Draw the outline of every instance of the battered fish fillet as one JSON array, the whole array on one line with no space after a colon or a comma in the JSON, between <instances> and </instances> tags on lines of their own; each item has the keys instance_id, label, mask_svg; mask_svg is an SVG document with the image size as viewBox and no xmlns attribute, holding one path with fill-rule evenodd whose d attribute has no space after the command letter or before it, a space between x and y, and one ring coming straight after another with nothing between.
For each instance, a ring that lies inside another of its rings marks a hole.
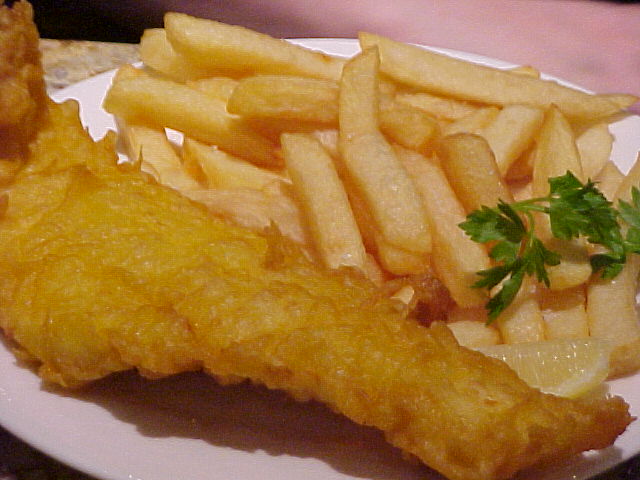
<instances>
[{"instance_id":1,"label":"battered fish fillet","mask_svg":"<svg viewBox=\"0 0 640 480\"><path fill-rule=\"evenodd\" d=\"M203 207L156 183L134 166L117 166L113 134L94 144L80 123L76 103L53 104L31 95L34 106L49 111L37 124L15 123L24 133L37 126L38 133L0 205L0 327L15 346L17 355L34 361L43 380L74 388L117 371L137 368L144 376L157 377L189 370L205 370L223 382L250 381L286 391L299 400L317 399L359 423L383 429L389 441L453 480L504 479L529 466L610 445L631 421L626 403L620 398L573 400L554 397L529 388L505 364L459 346L447 328L436 321L429 329L403 317L394 303L363 278L351 272L327 271L312 263L275 231L261 235L213 219ZM12 137L12 146L19 150L23 136Z\"/></svg>"},{"instance_id":2,"label":"battered fish fillet","mask_svg":"<svg viewBox=\"0 0 640 480\"><path fill-rule=\"evenodd\" d=\"M51 105L48 119L32 146L30 157L8 192L8 205L0 223L0 325L22 352L38 363L40 375L47 381L73 387L121 370L136 368L144 375L153 377L202 368L225 383L245 379L288 392L299 400L317 399L359 423L383 429L389 441L453 480L504 479L531 465L610 445L631 421L625 403L619 398L577 401L546 395L528 387L505 364L459 346L446 327L436 322L430 329L407 319L367 281L352 273L326 271L311 263L276 233L260 235L212 219L205 209L163 186L157 185L134 167L117 167L111 135L99 143L92 142L78 121L76 104Z\"/></svg>"}]
</instances>

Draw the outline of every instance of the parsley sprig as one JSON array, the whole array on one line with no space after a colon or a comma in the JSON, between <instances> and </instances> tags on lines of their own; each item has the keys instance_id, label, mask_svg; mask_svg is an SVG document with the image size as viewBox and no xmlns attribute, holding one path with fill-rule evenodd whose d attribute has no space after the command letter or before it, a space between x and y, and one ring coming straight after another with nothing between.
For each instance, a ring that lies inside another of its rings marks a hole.
<instances>
[{"instance_id":1,"label":"parsley sprig","mask_svg":"<svg viewBox=\"0 0 640 480\"><path fill-rule=\"evenodd\" d=\"M499 290L489 299L487 306L489 322L494 321L506 307L511 304L522 285L525 275L533 276L548 287L550 283L547 267L560 264L560 254L547 248L535 232L535 212L548 215L553 236L566 241L582 237L591 243L603 246L604 252L591 255L590 261L593 272L598 273L604 278L613 278L620 272L629 253L640 253L640 191L634 186L631 203L620 201L618 211L604 196L591 180L584 184L568 171L565 175L548 179L551 193L547 196L511 203L500 201L495 208L484 207L469 214L460 226L475 242L492 244L489 255L497 262L494 267L478 272L480 278L473 286L490 290L500 284ZM623 229L620 219L626 223Z\"/></svg>"}]
</instances>

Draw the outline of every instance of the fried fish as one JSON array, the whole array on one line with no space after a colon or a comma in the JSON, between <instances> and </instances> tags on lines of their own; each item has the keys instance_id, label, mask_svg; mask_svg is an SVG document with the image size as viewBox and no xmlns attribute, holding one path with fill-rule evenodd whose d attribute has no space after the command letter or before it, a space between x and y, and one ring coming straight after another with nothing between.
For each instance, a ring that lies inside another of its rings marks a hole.
<instances>
[{"instance_id":1,"label":"fried fish","mask_svg":"<svg viewBox=\"0 0 640 480\"><path fill-rule=\"evenodd\" d=\"M550 396L529 387L505 364L459 346L448 329L437 321L427 328L404 316L395 302L354 271L329 271L311 262L275 230L259 234L213 219L206 209L146 176L137 165L118 165L112 134L94 143L79 121L77 103L45 104L48 114L42 121L22 167L6 190L0 225L0 326L20 356L33 362L44 381L74 388L116 372L132 369L152 378L193 370L204 370L224 383L247 381L286 391L298 400L316 399L358 423L382 429L388 441L453 480L507 479L523 468L611 445L631 421L627 405L620 397L574 400Z\"/></svg>"}]
</instances>

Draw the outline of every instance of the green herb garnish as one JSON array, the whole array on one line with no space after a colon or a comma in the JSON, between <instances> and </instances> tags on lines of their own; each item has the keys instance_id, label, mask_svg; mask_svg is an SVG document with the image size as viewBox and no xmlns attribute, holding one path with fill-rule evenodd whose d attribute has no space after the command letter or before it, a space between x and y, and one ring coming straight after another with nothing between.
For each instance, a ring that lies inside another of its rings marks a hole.
<instances>
[{"instance_id":1,"label":"green herb garnish","mask_svg":"<svg viewBox=\"0 0 640 480\"><path fill-rule=\"evenodd\" d=\"M620 201L618 211L604 196L591 180L584 184L569 171L565 175L549 179L550 191L548 196L508 204L502 201L494 208L484 207L469 214L460 227L475 241L481 243L493 242L489 255L498 263L494 267L478 272L480 278L473 287L491 289L499 284L500 288L490 299L486 306L490 323L513 301L521 286L525 275L535 276L539 282L549 286L547 267L559 264L561 255L548 249L536 235L534 213L539 212L548 215L553 236L566 241L582 237L591 243L605 247L605 252L592 255L590 261L593 272L598 273L604 278L613 278L620 272L629 253L640 253L640 191L634 187L632 191L632 203ZM624 233L619 218L626 222Z\"/></svg>"}]
</instances>

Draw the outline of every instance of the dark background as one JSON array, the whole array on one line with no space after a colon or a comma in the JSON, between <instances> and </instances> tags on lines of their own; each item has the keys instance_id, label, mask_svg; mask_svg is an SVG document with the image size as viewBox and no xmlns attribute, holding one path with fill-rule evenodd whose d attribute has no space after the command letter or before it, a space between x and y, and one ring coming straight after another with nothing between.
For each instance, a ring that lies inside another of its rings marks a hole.
<instances>
[{"instance_id":1,"label":"dark background","mask_svg":"<svg viewBox=\"0 0 640 480\"><path fill-rule=\"evenodd\" d=\"M127 26L126 18L118 19L110 18L100 12L93 6L91 1L55 0L31 0L35 14L35 20L42 38L107 41L118 42L138 43L143 30ZM153 25L151 21L149 27L160 25Z\"/></svg>"}]
</instances>

